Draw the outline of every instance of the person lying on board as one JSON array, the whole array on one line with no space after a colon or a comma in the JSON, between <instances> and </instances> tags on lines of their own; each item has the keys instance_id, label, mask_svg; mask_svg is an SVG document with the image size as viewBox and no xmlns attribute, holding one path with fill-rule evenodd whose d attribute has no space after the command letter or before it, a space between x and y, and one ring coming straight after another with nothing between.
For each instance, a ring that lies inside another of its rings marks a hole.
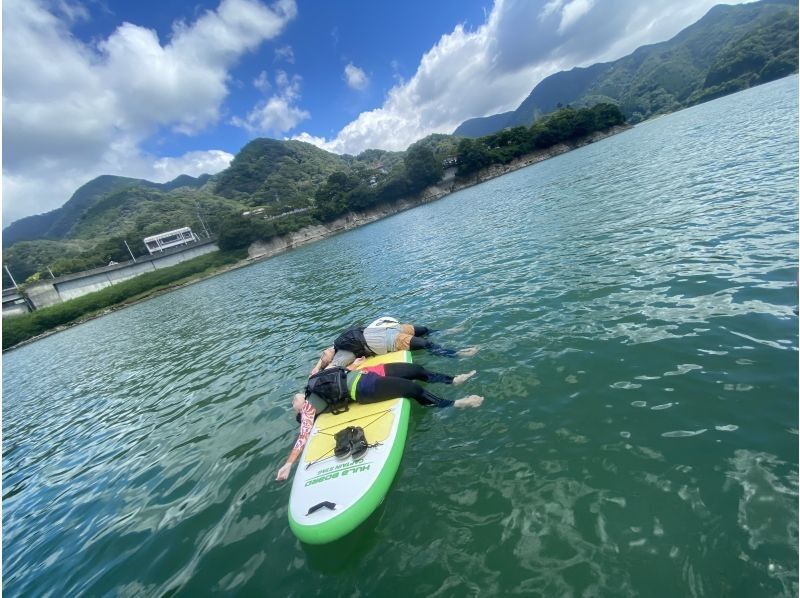
<instances>
[{"instance_id":1,"label":"person lying on board","mask_svg":"<svg viewBox=\"0 0 800 598\"><path fill-rule=\"evenodd\" d=\"M365 327L352 327L337 337L333 346L325 349L320 358L311 371L311 376L330 366L347 367L357 358L384 354L395 351L424 349L435 355L450 357L465 357L473 355L479 350L476 346L458 350L449 349L436 344L425 338L430 332L430 328L408 324L401 324L397 319L382 316Z\"/></svg>"},{"instance_id":2,"label":"person lying on board","mask_svg":"<svg viewBox=\"0 0 800 598\"><path fill-rule=\"evenodd\" d=\"M429 371L420 365L407 363L389 363L364 368L360 370L349 370L335 366L312 376L309 380L305 394L299 392L293 396L292 407L300 424L300 433L285 463L278 471L276 480L287 480L294 463L300 456L312 429L316 416L324 412L338 413L346 410L350 401L366 404L404 397L416 400L420 405L441 408L452 406L458 408L479 407L485 398L474 394L457 400L443 399L429 392L414 381L460 385L474 375L475 371L453 376Z\"/></svg>"}]
</instances>

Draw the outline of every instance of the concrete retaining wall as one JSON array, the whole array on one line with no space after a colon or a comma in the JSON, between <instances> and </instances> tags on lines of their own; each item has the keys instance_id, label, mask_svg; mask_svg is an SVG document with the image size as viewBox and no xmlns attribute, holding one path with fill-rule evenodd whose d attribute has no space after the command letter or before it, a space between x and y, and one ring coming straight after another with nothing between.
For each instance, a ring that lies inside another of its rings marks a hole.
<instances>
[{"instance_id":1,"label":"concrete retaining wall","mask_svg":"<svg viewBox=\"0 0 800 598\"><path fill-rule=\"evenodd\" d=\"M14 304L16 305L3 306L2 311L2 317L7 317L9 316L22 315L30 312L26 305L22 304Z\"/></svg>"},{"instance_id":2,"label":"concrete retaining wall","mask_svg":"<svg viewBox=\"0 0 800 598\"><path fill-rule=\"evenodd\" d=\"M39 309L91 293L157 269L166 268L199 256L218 250L219 248L214 240L204 240L190 246L171 249L161 254L137 258L136 262L132 261L65 276L50 280L40 281L26 288L26 293L35 308Z\"/></svg>"},{"instance_id":3,"label":"concrete retaining wall","mask_svg":"<svg viewBox=\"0 0 800 598\"><path fill-rule=\"evenodd\" d=\"M30 311L26 300L22 293L15 289L5 289L2 294L2 317L4 317L24 314Z\"/></svg>"},{"instance_id":4,"label":"concrete retaining wall","mask_svg":"<svg viewBox=\"0 0 800 598\"><path fill-rule=\"evenodd\" d=\"M183 251L172 254L166 254L162 257L160 257L152 262L155 269L159 269L173 266L179 263L214 251L218 251L219 247L214 243L207 245L195 245Z\"/></svg>"},{"instance_id":5,"label":"concrete retaining wall","mask_svg":"<svg viewBox=\"0 0 800 598\"><path fill-rule=\"evenodd\" d=\"M51 282L40 282L26 287L26 294L35 308L43 307L61 302L61 299L56 289Z\"/></svg>"},{"instance_id":6,"label":"concrete retaining wall","mask_svg":"<svg viewBox=\"0 0 800 598\"><path fill-rule=\"evenodd\" d=\"M53 285L61 300L64 301L97 291L115 284L155 270L153 262L136 263L130 262L120 269L93 274L77 279L60 282L56 280Z\"/></svg>"}]
</instances>

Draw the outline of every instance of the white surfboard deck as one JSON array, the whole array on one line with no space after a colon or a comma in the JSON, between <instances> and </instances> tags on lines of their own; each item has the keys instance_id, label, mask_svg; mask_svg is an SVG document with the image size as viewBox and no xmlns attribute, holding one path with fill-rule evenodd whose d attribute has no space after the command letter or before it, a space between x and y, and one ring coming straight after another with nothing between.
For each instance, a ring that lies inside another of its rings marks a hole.
<instances>
[{"instance_id":1,"label":"white surfboard deck","mask_svg":"<svg viewBox=\"0 0 800 598\"><path fill-rule=\"evenodd\" d=\"M337 415L325 413L317 418L295 472L289 502L289 521L291 529L301 541L311 544L324 544L340 538L353 530L373 512L383 500L399 467L406 438L410 408L408 399L393 399L366 405L351 402L348 411ZM340 460L333 455L335 432L350 426L362 427L370 447L362 457L356 460L350 456ZM359 367L396 362L411 362L411 354L407 351L399 351L366 359Z\"/></svg>"}]
</instances>

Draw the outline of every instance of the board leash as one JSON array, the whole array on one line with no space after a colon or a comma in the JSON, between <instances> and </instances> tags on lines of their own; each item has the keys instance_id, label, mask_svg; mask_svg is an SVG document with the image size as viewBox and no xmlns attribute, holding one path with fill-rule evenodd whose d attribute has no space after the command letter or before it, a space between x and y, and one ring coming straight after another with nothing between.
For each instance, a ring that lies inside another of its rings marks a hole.
<instances>
[{"instance_id":1,"label":"board leash","mask_svg":"<svg viewBox=\"0 0 800 598\"><path fill-rule=\"evenodd\" d=\"M390 408L383 411L362 416L345 421L341 422L337 422L328 427L324 429L319 429L317 433L322 433L330 436L334 435L324 431L334 427L339 426L343 424L347 424L374 416L378 416L374 421L365 425L370 425L379 419L384 415L392 411L395 408Z\"/></svg>"},{"instance_id":2,"label":"board leash","mask_svg":"<svg viewBox=\"0 0 800 598\"><path fill-rule=\"evenodd\" d=\"M338 422L324 429L319 429L318 434L324 434L328 436L332 436L336 435L325 431L333 427L338 427L343 424L347 424L364 419L376 416L373 420L363 426L362 429L371 425L378 421L387 414L393 411L395 408L390 408L379 412L366 415L355 418L342 422ZM322 456L307 464L305 470L322 461L332 458L334 456L329 454L334 452L335 447L325 452ZM381 445L382 443L378 442L367 446L371 448Z\"/></svg>"},{"instance_id":3,"label":"board leash","mask_svg":"<svg viewBox=\"0 0 800 598\"><path fill-rule=\"evenodd\" d=\"M333 449L331 449L321 457L312 462L308 463L305 468L306 469L310 468L313 465L326 460L333 459L334 457L333 455L327 456ZM384 445L382 442L377 442L372 444L368 444L367 447L369 449Z\"/></svg>"}]
</instances>

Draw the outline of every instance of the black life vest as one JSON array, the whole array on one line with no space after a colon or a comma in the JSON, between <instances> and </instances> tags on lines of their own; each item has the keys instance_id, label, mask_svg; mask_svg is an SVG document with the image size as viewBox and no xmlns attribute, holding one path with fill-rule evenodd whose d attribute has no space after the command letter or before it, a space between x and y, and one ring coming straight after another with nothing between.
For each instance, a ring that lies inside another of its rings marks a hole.
<instances>
[{"instance_id":1,"label":"black life vest","mask_svg":"<svg viewBox=\"0 0 800 598\"><path fill-rule=\"evenodd\" d=\"M376 355L368 346L363 333L365 327L355 327L346 331L334 340L334 349L338 351L342 350L352 352L358 357L368 357Z\"/></svg>"},{"instance_id":2,"label":"black life vest","mask_svg":"<svg viewBox=\"0 0 800 598\"><path fill-rule=\"evenodd\" d=\"M325 411L329 412L335 415L346 411L350 408L348 404L350 399L349 391L347 387L347 370L339 367L331 367L320 372L310 377L306 386L305 393L307 399L311 393L315 394L324 400L327 404Z\"/></svg>"}]
</instances>

